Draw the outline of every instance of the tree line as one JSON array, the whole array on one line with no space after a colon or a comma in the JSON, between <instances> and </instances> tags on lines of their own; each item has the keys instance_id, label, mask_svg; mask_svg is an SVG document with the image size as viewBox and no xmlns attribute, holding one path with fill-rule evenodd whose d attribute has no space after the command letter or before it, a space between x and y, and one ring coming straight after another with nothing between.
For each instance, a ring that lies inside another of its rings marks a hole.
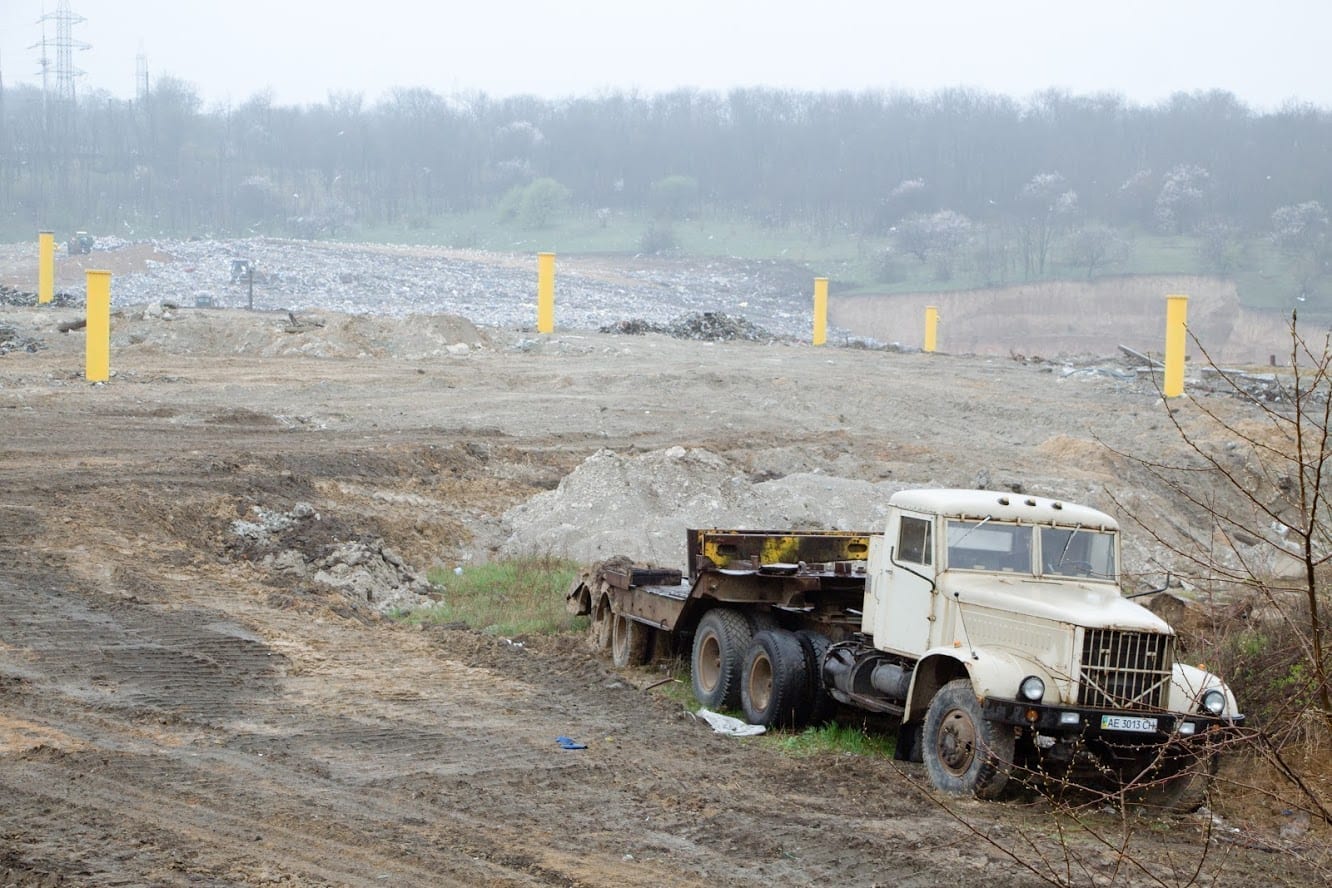
<instances>
[{"instance_id":1,"label":"tree line","mask_svg":"<svg viewBox=\"0 0 1332 888\"><path fill-rule=\"evenodd\" d=\"M1169 233L1216 233L1220 259L1229 233L1284 231L1288 242L1324 237L1332 180L1332 113L1297 104L1269 113L1256 113L1225 91L1181 94L1155 106L1134 105L1115 95L1080 96L1052 90L1025 100L961 88L924 95L875 91L822 93L742 88L725 93L685 90L649 95L623 91L563 100L442 94L423 88L397 88L372 105L359 94L331 94L323 104L284 107L262 93L237 106L206 108L191 84L165 76L142 98L128 102L97 92L64 106L33 87L8 88L0 108L0 197L10 230L69 225L144 235L276 231L300 235L335 235L351 226L411 226L450 212L493 208L540 226L564 202L591 211L687 215L705 208L776 226L798 224L820 233L894 237L902 253L923 259L1000 222L1014 235L1002 243L1029 277L1043 273L1053 239L1075 227L1084 239L1065 244L1092 273L1117 249L1107 232L1126 227Z\"/></svg>"}]
</instances>

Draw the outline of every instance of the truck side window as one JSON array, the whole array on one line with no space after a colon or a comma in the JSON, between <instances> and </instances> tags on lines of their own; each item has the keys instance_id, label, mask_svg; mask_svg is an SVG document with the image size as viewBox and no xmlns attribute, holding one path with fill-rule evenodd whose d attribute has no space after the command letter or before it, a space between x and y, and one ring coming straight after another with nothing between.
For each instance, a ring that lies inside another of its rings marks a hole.
<instances>
[{"instance_id":1,"label":"truck side window","mask_svg":"<svg viewBox=\"0 0 1332 888\"><path fill-rule=\"evenodd\" d=\"M932 564L931 521L904 516L900 520L900 526L897 557L901 560L925 565Z\"/></svg>"}]
</instances>

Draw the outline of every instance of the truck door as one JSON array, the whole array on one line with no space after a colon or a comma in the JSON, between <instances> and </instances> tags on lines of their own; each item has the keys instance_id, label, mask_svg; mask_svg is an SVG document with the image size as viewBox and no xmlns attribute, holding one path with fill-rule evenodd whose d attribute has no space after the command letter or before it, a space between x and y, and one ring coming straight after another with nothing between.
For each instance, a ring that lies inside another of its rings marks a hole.
<instances>
[{"instance_id":1,"label":"truck door","mask_svg":"<svg viewBox=\"0 0 1332 888\"><path fill-rule=\"evenodd\" d=\"M875 646L880 649L916 656L934 645L936 595L933 580L938 559L934 517L899 511L892 515L885 536L871 540L879 544L880 552L871 551L871 589L874 610L873 633Z\"/></svg>"}]
</instances>

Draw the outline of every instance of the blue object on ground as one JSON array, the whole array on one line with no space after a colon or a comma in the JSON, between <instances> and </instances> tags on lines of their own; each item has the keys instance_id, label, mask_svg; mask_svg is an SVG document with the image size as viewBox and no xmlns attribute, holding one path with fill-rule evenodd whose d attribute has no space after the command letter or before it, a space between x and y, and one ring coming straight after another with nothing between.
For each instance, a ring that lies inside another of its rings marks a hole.
<instances>
[{"instance_id":1,"label":"blue object on ground","mask_svg":"<svg viewBox=\"0 0 1332 888\"><path fill-rule=\"evenodd\" d=\"M567 750L580 750L588 748L585 744L581 744L569 737L565 736L560 736L555 739L560 747Z\"/></svg>"}]
</instances>

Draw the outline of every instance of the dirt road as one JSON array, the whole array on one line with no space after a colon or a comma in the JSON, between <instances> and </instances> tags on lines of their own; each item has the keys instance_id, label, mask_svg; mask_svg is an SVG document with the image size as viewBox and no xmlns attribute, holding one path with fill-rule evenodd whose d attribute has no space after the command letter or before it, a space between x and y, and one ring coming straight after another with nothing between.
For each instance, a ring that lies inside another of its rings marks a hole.
<instances>
[{"instance_id":1,"label":"dirt road","mask_svg":"<svg viewBox=\"0 0 1332 888\"><path fill-rule=\"evenodd\" d=\"M601 447L628 454L675 446L705 448L733 462L743 479L819 469L849 477L971 487L979 476L1105 504L1099 488L1119 470L1090 441L1092 429L1125 450L1168 446L1151 387L1106 375L1069 375L1012 361L567 333L541 341L489 330L482 345L433 356L401 357L390 342L362 357L321 357L242 344L330 337L330 326L289 331L284 318L225 311L118 317L112 382L92 387L81 380L82 337L54 331L71 310L0 309L0 321L45 347L0 355L0 885L982 885L1039 883L1004 851L1075 884L1185 884L1201 859L1204 882L1308 884L1310 849L1270 853L1275 838L1247 830L1219 835L1206 817L1130 824L1133 865L1084 832L1061 841L1039 807L930 802L919 790L920 768L855 757L794 758L761 744L716 736L656 687L659 669L615 671L572 638L497 639L462 629L408 630L335 590L283 574L248 550L233 523L260 510L315 508L302 542L313 554L350 540L382 540L418 568L482 558L503 540L503 511L552 486ZM1097 830L1122 838L1116 816L1092 812ZM587 750L562 751L560 734L585 742Z\"/></svg>"}]
</instances>

